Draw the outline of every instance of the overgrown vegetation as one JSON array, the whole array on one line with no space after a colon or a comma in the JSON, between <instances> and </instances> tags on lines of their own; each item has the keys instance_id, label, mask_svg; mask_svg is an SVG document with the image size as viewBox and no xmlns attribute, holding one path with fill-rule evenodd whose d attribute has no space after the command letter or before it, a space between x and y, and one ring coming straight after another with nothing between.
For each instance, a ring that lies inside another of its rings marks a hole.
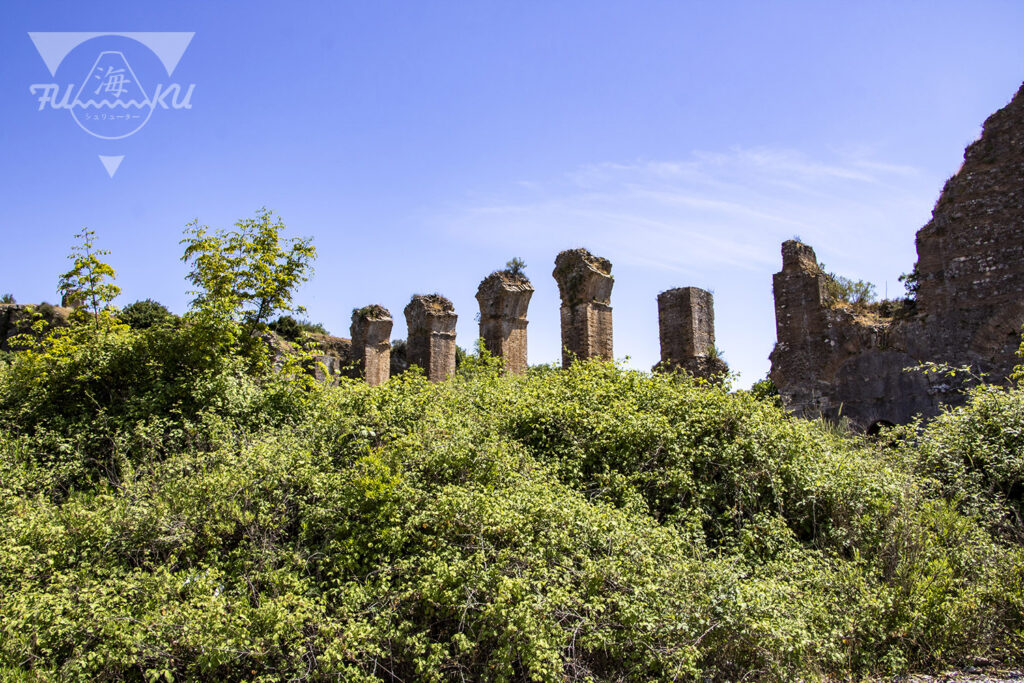
<instances>
[{"instance_id":1,"label":"overgrown vegetation","mask_svg":"<svg viewBox=\"0 0 1024 683\"><path fill-rule=\"evenodd\" d=\"M1024 653L1024 429L1024 389L973 389L968 403L928 425L906 428L872 442L784 414L767 384L749 393L696 384L683 375L633 372L600 361L532 368L526 376L510 376L482 349L464 359L455 378L435 385L410 372L375 388L342 377L336 387L315 383L294 362L272 371L263 345L236 343L252 323L248 315L210 316L201 296L180 324L130 328L105 310L48 333L0 368L0 674L4 680L782 680L856 677L987 661L1019 663ZM287 302L297 278L277 292ZM218 292L237 287L226 274Z\"/></svg>"},{"instance_id":2,"label":"overgrown vegetation","mask_svg":"<svg viewBox=\"0 0 1024 683\"><path fill-rule=\"evenodd\" d=\"M824 270L824 264L820 264L825 274L825 286L826 294L830 301L837 303L847 303L856 306L865 306L876 301L877 297L875 285L863 280L854 280Z\"/></svg>"},{"instance_id":3,"label":"overgrown vegetation","mask_svg":"<svg viewBox=\"0 0 1024 683\"><path fill-rule=\"evenodd\" d=\"M296 342L305 335L310 334L327 334L327 330L322 324L303 319L297 319L289 315L283 315L268 324L268 328L282 338L290 342Z\"/></svg>"},{"instance_id":4,"label":"overgrown vegetation","mask_svg":"<svg viewBox=\"0 0 1024 683\"><path fill-rule=\"evenodd\" d=\"M848 307L861 314L872 314L882 318L901 318L913 315L916 310L916 295L917 289L916 266L913 274L900 275L900 281L904 283L908 293L905 298L878 300L875 284L862 280L855 280L827 271L823 263L818 264L825 276L825 293L828 301L834 306Z\"/></svg>"}]
</instances>

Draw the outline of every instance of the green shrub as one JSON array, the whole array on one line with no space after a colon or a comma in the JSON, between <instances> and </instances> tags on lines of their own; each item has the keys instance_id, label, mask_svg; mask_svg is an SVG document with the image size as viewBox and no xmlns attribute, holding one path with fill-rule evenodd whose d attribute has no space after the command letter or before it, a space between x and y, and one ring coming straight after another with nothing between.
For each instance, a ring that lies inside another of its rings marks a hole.
<instances>
[{"instance_id":1,"label":"green shrub","mask_svg":"<svg viewBox=\"0 0 1024 683\"><path fill-rule=\"evenodd\" d=\"M124 307L117 315L118 319L123 323L136 330L147 329L156 325L176 324L179 318L170 312L166 307L152 299L146 299L134 302Z\"/></svg>"},{"instance_id":2,"label":"green shrub","mask_svg":"<svg viewBox=\"0 0 1024 683\"><path fill-rule=\"evenodd\" d=\"M983 520L920 476L908 441L886 450L790 417L746 392L734 395L675 376L652 376L593 361L525 376L507 376L481 354L469 357L457 376L439 385L409 373L373 389L351 379L329 388L271 375L255 382L217 361L191 382L172 370L201 360L179 356L197 345L186 328L118 332L85 380L82 366L35 368L59 410L41 398L3 403L19 429L0 437L0 614L0 669L56 678L270 680L286 678L536 680L794 679L898 672L992 657L1020 661L1024 575L1020 548L995 541ZM55 472L46 454L94 473L70 487ZM34 376L17 364L1 371L7 393ZM119 459L97 469L102 441L116 445ZM91 413L73 398L84 386L100 406ZM172 357L145 377L116 374ZM133 389L118 396L97 391L115 378ZM1012 450L1015 436L1004 435L986 447Z\"/></svg>"},{"instance_id":3,"label":"green shrub","mask_svg":"<svg viewBox=\"0 0 1024 683\"><path fill-rule=\"evenodd\" d=\"M315 333L327 335L327 330L323 325L318 323L313 323L307 320L298 320L291 316L285 315L268 324L268 328L282 338L290 342L296 342L305 334Z\"/></svg>"}]
</instances>

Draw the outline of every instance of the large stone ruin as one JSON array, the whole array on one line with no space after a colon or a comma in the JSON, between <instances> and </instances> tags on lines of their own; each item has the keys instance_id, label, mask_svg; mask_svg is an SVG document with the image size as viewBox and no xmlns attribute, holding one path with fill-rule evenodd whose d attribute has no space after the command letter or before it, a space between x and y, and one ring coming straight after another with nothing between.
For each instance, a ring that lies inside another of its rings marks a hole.
<instances>
[{"instance_id":1,"label":"large stone ruin","mask_svg":"<svg viewBox=\"0 0 1024 683\"><path fill-rule=\"evenodd\" d=\"M773 277L778 342L771 356L771 376L788 408L806 417L847 418L856 426L870 431L880 425L906 423L917 413L932 417L943 403L958 403L964 397L945 375L906 370L928 360L957 367L966 365L992 383L1005 383L1015 364L1024 316L1024 86L1010 103L987 119L981 137L966 148L962 168L947 181L928 223L916 234L918 294L913 308L893 317L828 300L826 279L810 246L791 240L782 245L783 269Z\"/></svg>"},{"instance_id":2,"label":"large stone ruin","mask_svg":"<svg viewBox=\"0 0 1024 683\"><path fill-rule=\"evenodd\" d=\"M455 374L456 342L456 326L457 318L452 302L437 293L429 295L414 295L404 310L408 327L407 350L409 362L423 368L429 380L435 382L442 381Z\"/></svg>"},{"instance_id":3,"label":"large stone ruin","mask_svg":"<svg viewBox=\"0 0 1024 683\"><path fill-rule=\"evenodd\" d=\"M705 379L722 379L728 372L728 366L719 356L715 341L713 294L709 291L694 287L685 287L668 290L657 295L661 354L661 362L655 366L656 370L682 369L697 377Z\"/></svg>"},{"instance_id":4,"label":"large stone ruin","mask_svg":"<svg viewBox=\"0 0 1024 683\"><path fill-rule=\"evenodd\" d=\"M376 304L352 311L350 330L353 360L357 370L370 386L377 386L387 381L390 376L390 355L391 347L390 338L393 322L390 312L383 307Z\"/></svg>"},{"instance_id":5,"label":"large stone ruin","mask_svg":"<svg viewBox=\"0 0 1024 683\"><path fill-rule=\"evenodd\" d=\"M481 282L476 295L480 308L480 336L484 341L484 345L491 354L503 358L505 370L510 373L523 374L527 369L527 311L534 289L528 278L521 273L505 270L492 273Z\"/></svg>"},{"instance_id":6,"label":"large stone ruin","mask_svg":"<svg viewBox=\"0 0 1024 683\"><path fill-rule=\"evenodd\" d=\"M613 359L612 309L610 305L610 297L614 280L611 274L611 263L606 259L595 256L585 249L564 250L557 255L553 275L558 284L561 300L562 365L567 368L575 359L601 358L607 360Z\"/></svg>"}]
</instances>

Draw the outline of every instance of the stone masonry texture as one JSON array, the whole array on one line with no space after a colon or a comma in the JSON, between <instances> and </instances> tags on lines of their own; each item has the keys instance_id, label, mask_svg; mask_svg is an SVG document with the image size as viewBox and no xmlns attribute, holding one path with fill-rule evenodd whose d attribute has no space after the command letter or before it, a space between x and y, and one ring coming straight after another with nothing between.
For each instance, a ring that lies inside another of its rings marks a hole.
<instances>
[{"instance_id":1,"label":"stone masonry texture","mask_svg":"<svg viewBox=\"0 0 1024 683\"><path fill-rule=\"evenodd\" d=\"M371 386L377 386L387 381L390 376L390 355L391 347L390 338L393 322L390 312L384 306L372 305L353 311L350 329L353 357L367 383Z\"/></svg>"},{"instance_id":2,"label":"stone masonry texture","mask_svg":"<svg viewBox=\"0 0 1024 683\"><path fill-rule=\"evenodd\" d=\"M457 318L452 303L444 297L437 294L430 295L414 295L404 310L408 328L407 351L409 362L423 368L429 380L434 382L443 381L455 373L456 344L456 326Z\"/></svg>"},{"instance_id":3,"label":"stone masonry texture","mask_svg":"<svg viewBox=\"0 0 1024 683\"><path fill-rule=\"evenodd\" d=\"M585 249L574 249L561 252L556 258L553 275L558 284L561 300L562 367L568 367L574 359L600 358L609 360L613 359L612 311L610 304L610 297L614 280L611 274L612 264L608 260L594 256Z\"/></svg>"},{"instance_id":4,"label":"stone masonry texture","mask_svg":"<svg viewBox=\"0 0 1024 683\"><path fill-rule=\"evenodd\" d=\"M961 169L948 180L932 212L932 218L916 235L918 259L915 269L919 284L915 307L906 314L888 319L826 300L825 277L810 246L791 240L782 245L783 268L773 279L778 337L770 374L788 408L803 416L846 417L857 427L870 430L877 425L907 423L916 413L932 417L942 405L961 402L964 396L943 376L905 370L926 360L957 366L969 365L992 383L1004 383L1018 360L1016 354L1024 321L1024 86L1007 106L987 118L980 138L967 147Z\"/></svg>"},{"instance_id":5,"label":"stone masonry texture","mask_svg":"<svg viewBox=\"0 0 1024 683\"><path fill-rule=\"evenodd\" d=\"M661 350L661 362L658 367L663 369L680 368L697 377L708 379L721 377L728 372L728 366L718 357L715 341L713 295L708 291L693 286L668 290L658 295L659 331Z\"/></svg>"},{"instance_id":6,"label":"stone masonry texture","mask_svg":"<svg viewBox=\"0 0 1024 683\"><path fill-rule=\"evenodd\" d=\"M527 311L534 289L529 280L521 274L508 271L496 271L480 282L476 296L480 307L480 335L489 353L504 359L505 371L515 374L524 374L527 369Z\"/></svg>"}]
</instances>

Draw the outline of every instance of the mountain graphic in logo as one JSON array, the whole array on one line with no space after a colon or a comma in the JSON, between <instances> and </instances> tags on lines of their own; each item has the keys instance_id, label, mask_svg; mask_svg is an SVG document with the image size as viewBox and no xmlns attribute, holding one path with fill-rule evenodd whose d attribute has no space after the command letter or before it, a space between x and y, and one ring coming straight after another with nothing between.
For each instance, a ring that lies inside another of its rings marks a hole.
<instances>
[{"instance_id":1,"label":"mountain graphic in logo","mask_svg":"<svg viewBox=\"0 0 1024 683\"><path fill-rule=\"evenodd\" d=\"M77 91L71 112L78 125L95 136L104 139L119 139L129 136L145 125L152 113L153 109L143 86L122 53L118 51L105 51L100 53L94 65Z\"/></svg>"}]
</instances>

